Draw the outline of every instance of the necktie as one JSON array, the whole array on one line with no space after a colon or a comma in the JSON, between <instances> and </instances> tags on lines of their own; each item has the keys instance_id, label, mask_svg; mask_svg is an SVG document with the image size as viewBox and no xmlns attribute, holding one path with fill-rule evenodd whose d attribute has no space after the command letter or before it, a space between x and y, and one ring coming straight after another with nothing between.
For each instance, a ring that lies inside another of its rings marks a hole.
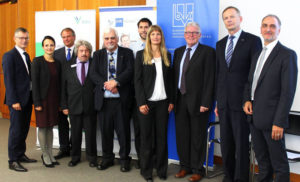
<instances>
[{"instance_id":1,"label":"necktie","mask_svg":"<svg viewBox=\"0 0 300 182\"><path fill-rule=\"evenodd\" d=\"M265 47L264 47L261 53L260 59L258 60L257 64L257 68L253 77L253 79L251 93L252 98L254 98L254 94L257 84L258 80L264 64L263 65L263 60L264 60L267 48Z\"/></svg>"},{"instance_id":2,"label":"necktie","mask_svg":"<svg viewBox=\"0 0 300 182\"><path fill-rule=\"evenodd\" d=\"M109 80L114 79L116 78L116 74L115 61L113 56L114 52L110 52L112 53L108 53L110 54L109 59Z\"/></svg>"},{"instance_id":3,"label":"necktie","mask_svg":"<svg viewBox=\"0 0 300 182\"><path fill-rule=\"evenodd\" d=\"M25 56L27 67L27 71L30 76L31 67L31 64L30 59L28 53L24 52L23 53Z\"/></svg>"},{"instance_id":4,"label":"necktie","mask_svg":"<svg viewBox=\"0 0 300 182\"><path fill-rule=\"evenodd\" d=\"M66 59L67 57L67 61L69 61L71 58L71 50L72 49L68 48L68 51Z\"/></svg>"},{"instance_id":5,"label":"necktie","mask_svg":"<svg viewBox=\"0 0 300 182\"><path fill-rule=\"evenodd\" d=\"M181 79L180 90L181 94L185 94L186 92L186 86L185 79L185 75L190 59L190 51L192 50L191 48L187 48L186 56L184 60L182 71Z\"/></svg>"},{"instance_id":6,"label":"necktie","mask_svg":"<svg viewBox=\"0 0 300 182\"><path fill-rule=\"evenodd\" d=\"M85 63L87 62L81 62L82 66L81 67L81 77L82 85L84 85L85 79L86 78L85 71Z\"/></svg>"},{"instance_id":7,"label":"necktie","mask_svg":"<svg viewBox=\"0 0 300 182\"><path fill-rule=\"evenodd\" d=\"M230 41L230 42L227 49L226 56L226 61L228 68L230 65L231 59L233 51L233 40L235 37L236 36L231 36L229 37Z\"/></svg>"}]
</instances>

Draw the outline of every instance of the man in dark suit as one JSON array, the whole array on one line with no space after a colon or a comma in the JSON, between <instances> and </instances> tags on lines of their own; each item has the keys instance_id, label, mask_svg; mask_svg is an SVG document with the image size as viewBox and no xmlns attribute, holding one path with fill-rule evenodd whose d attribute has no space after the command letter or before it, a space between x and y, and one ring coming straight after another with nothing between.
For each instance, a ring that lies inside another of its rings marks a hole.
<instances>
[{"instance_id":1,"label":"man in dark suit","mask_svg":"<svg viewBox=\"0 0 300 182\"><path fill-rule=\"evenodd\" d=\"M220 124L221 148L223 165L225 176L223 180L225 182L240 181L249 182L249 125L247 121L246 116L242 109L243 103L243 95L244 85L246 84L252 59L255 53L261 50L262 44L260 38L256 36L241 30L240 25L242 18L240 15L240 11L235 7L230 6L224 9L222 16L225 26L228 31L229 35L217 42L216 49L217 79L216 84L216 94L217 106L214 113L219 116Z\"/></svg>"},{"instance_id":2,"label":"man in dark suit","mask_svg":"<svg viewBox=\"0 0 300 182\"><path fill-rule=\"evenodd\" d=\"M133 62L134 60L133 53L130 49L117 46L119 39L116 30L112 28L107 28L104 32L103 36L105 48L102 49L95 52L93 56L93 61L91 65L91 78L96 86L95 91L95 108L98 112L98 117L100 124L102 142L103 158L102 162L98 166L98 170L104 170L113 165L114 161L113 145L114 135L114 130L115 130L119 141L120 149L119 153L120 157L121 171L126 172L130 170L130 162L131 158L129 157L130 149L130 143L127 137L130 136L129 111L133 96L131 92L133 75Z\"/></svg>"},{"instance_id":3,"label":"man in dark suit","mask_svg":"<svg viewBox=\"0 0 300 182\"><path fill-rule=\"evenodd\" d=\"M177 178L182 178L190 173L194 173L188 180L193 182L201 180L204 174L203 164L205 157L207 126L209 115L209 111L212 106L213 100L215 73L215 50L198 42L201 36L200 26L194 22L190 22L185 28L184 36L187 43L187 45L176 49L174 55L174 71L175 85L174 89L175 93L175 113L176 135L177 149L179 157L181 169L175 176Z\"/></svg>"},{"instance_id":4,"label":"man in dark suit","mask_svg":"<svg viewBox=\"0 0 300 182\"><path fill-rule=\"evenodd\" d=\"M63 65L65 64L69 61L75 58L74 49L74 44L76 37L74 30L70 28L66 28L61 31L61 35L63 42L65 46L59 49L55 50L54 55L54 59L60 61L62 66ZM60 151L58 153L55 157L56 159L60 159L64 157L70 156L70 152L71 148L70 143L71 145L69 134L69 128L68 115L65 115L61 112L59 112L59 120L58 124L59 136ZM62 72L64 72L64 69L62 69Z\"/></svg>"},{"instance_id":5,"label":"man in dark suit","mask_svg":"<svg viewBox=\"0 0 300 182\"><path fill-rule=\"evenodd\" d=\"M297 56L294 51L282 45L277 38L280 32L281 26L280 19L275 15L268 15L263 18L261 26L261 31L264 41L264 49L254 57L250 70L248 82L245 88L244 99L244 112L248 115L250 122L250 129L256 158L258 162L259 172L257 179L258 182L268 181L272 181L275 173L275 182L290 182L289 171L289 166L285 149L284 133L284 129L289 126L288 117L295 93L297 81Z\"/></svg>"},{"instance_id":6,"label":"man in dark suit","mask_svg":"<svg viewBox=\"0 0 300 182\"><path fill-rule=\"evenodd\" d=\"M4 77L4 81L6 89L5 100L5 104L8 105L10 113L10 121L9 136L8 145L9 165L9 169L21 172L27 172L27 169L20 164L20 162L24 162L28 163L37 161L33 159L29 159L25 154L26 148L26 140L29 129L32 110L31 80L30 75L31 68L31 64L29 56L25 51L25 49L28 45L29 41L29 35L28 31L24 28L20 27L15 30L14 39L16 44L14 48L3 55L2 63L3 67Z\"/></svg>"},{"instance_id":7,"label":"man in dark suit","mask_svg":"<svg viewBox=\"0 0 300 182\"><path fill-rule=\"evenodd\" d=\"M75 46L74 52L76 53L77 57L76 57L64 65L64 70L62 80L61 109L62 108L64 114L70 116L72 140L72 149L71 154L72 160L67 164L71 167L75 167L80 161L81 155L82 131L83 128L85 132L86 152L90 167L97 167L96 127L96 112L94 108L94 85L90 78L90 71L91 57L92 47L90 43L84 40L78 40Z\"/></svg>"}]
</instances>

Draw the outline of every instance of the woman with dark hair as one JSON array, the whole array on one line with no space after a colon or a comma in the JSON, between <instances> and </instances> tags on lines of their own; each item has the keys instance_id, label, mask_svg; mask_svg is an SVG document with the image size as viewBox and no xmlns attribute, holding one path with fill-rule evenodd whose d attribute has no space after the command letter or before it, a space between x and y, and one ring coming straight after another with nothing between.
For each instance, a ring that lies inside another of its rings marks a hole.
<instances>
[{"instance_id":1,"label":"woman with dark hair","mask_svg":"<svg viewBox=\"0 0 300 182\"><path fill-rule=\"evenodd\" d=\"M171 61L171 55L166 48L163 33L160 27L156 25L152 25L147 34L145 49L137 52L135 64L135 79L134 77L136 100L140 112L138 117L140 121L141 137L140 159L141 165L141 175L149 182L153 181L152 175L153 167L155 166L157 170L157 174L160 179L166 180L167 176L168 157L167 142L167 129L169 112L174 108L173 101L172 87L173 83ZM156 164L154 164L152 157L153 157L153 148L155 148Z\"/></svg>"},{"instance_id":2,"label":"woman with dark hair","mask_svg":"<svg viewBox=\"0 0 300 182\"><path fill-rule=\"evenodd\" d=\"M32 94L35 112L36 118L36 125L38 128L38 139L42 152L42 156L41 156L43 163L46 167L52 167L59 164L55 159L52 153L53 139L53 126L58 125L58 118L60 89L60 77L61 67L59 62L54 60L53 55L55 48L55 40L50 36L45 36L42 42L42 46L44 51L44 56L35 57L33 60L31 70L32 68Z\"/></svg>"}]
</instances>

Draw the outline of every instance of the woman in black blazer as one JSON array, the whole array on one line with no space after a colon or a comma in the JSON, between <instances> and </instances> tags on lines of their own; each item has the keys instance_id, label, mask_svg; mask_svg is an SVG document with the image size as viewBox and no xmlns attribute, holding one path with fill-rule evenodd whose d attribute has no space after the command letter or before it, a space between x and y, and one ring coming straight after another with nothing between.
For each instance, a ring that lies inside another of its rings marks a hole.
<instances>
[{"instance_id":1,"label":"woman in black blazer","mask_svg":"<svg viewBox=\"0 0 300 182\"><path fill-rule=\"evenodd\" d=\"M139 114L141 134L141 147L140 151L141 171L142 176L148 181L153 181L152 176L153 167L155 166L157 170L157 175L164 180L167 178L168 154L167 145L167 129L169 112L174 108L173 101L172 87L173 81L172 77L171 56L165 47L165 43L163 33L160 27L156 25L152 25L147 34L145 49L138 52L137 53L135 64L135 79L134 77L135 91L137 104L140 112ZM153 148L155 148L156 164L153 161Z\"/></svg>"},{"instance_id":2,"label":"woman in black blazer","mask_svg":"<svg viewBox=\"0 0 300 182\"><path fill-rule=\"evenodd\" d=\"M35 57L32 64L31 68L32 86L32 94L35 111L36 119L36 125L39 129L38 130L38 138L39 142L42 152L42 156L43 164L47 167L52 167L59 164L55 159L52 153L53 137L53 126L58 125L58 118L60 89L60 77L61 67L59 62L54 60L53 55L55 48L55 40L50 36L45 36L42 42L43 49L45 53L43 56Z\"/></svg>"}]
</instances>

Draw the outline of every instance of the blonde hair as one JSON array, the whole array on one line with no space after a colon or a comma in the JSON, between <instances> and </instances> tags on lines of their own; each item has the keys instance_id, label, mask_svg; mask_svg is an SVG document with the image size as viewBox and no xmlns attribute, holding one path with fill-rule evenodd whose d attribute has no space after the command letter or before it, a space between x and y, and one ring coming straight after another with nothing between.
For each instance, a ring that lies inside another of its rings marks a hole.
<instances>
[{"instance_id":1,"label":"blonde hair","mask_svg":"<svg viewBox=\"0 0 300 182\"><path fill-rule=\"evenodd\" d=\"M157 25L152 25L149 29L147 33L146 42L145 48L143 53L144 59L143 64L147 65L151 65L153 57L151 44L150 35L153 31L158 31L161 35L161 41L159 51L160 49L161 56L165 65L165 66L169 67L170 65L170 60L168 59L166 46L165 45L165 41L163 33L161 28Z\"/></svg>"}]
</instances>

